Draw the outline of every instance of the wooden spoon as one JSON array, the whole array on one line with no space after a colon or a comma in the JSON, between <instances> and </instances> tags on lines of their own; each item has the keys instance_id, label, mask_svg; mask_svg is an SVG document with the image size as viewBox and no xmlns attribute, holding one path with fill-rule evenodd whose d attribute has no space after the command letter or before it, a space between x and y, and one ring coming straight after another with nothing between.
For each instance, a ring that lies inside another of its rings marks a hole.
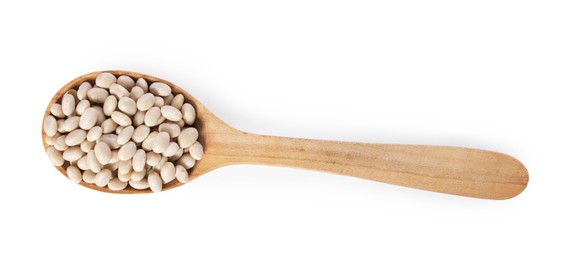
<instances>
[{"instance_id":1,"label":"wooden spoon","mask_svg":"<svg viewBox=\"0 0 572 260\"><path fill-rule=\"evenodd\" d=\"M328 172L425 190L471 197L489 199L506 199L514 197L524 190L528 182L528 173L523 164L511 156L495 152L467 148L435 146L378 144L316 140L270 136L248 133L232 128L206 109L198 100L173 83L148 75L126 71L107 71L117 76L127 75L135 79L142 78L149 82L162 82L171 86L174 93L182 93L187 101L195 107L197 115L195 125L199 132L199 140L204 148L204 157L189 171L191 180L219 167L234 164L254 164L284 166ZM51 100L45 112L44 120L50 113L50 107L56 102L70 89L77 89L81 83L87 81L93 84L100 71L87 74L74 79L59 90ZM81 182L82 186L96 190L113 193L149 193L150 190L136 190L129 187L120 191L116 191ZM183 185L175 180L163 186L163 191ZM43 146L47 149L46 136L42 127ZM56 167L62 174L66 175L64 166Z\"/></svg>"}]
</instances>

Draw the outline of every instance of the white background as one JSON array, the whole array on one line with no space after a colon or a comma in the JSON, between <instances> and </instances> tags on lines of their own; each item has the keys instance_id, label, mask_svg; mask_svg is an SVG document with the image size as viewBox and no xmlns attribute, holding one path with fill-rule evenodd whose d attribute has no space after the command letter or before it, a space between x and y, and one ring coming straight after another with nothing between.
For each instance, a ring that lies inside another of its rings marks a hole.
<instances>
[{"instance_id":1,"label":"white background","mask_svg":"<svg viewBox=\"0 0 572 260\"><path fill-rule=\"evenodd\" d=\"M146 259L524 259L570 259L572 173L570 168L572 137L570 90L572 81L572 7L569 1L404 1L303 1L194 1L181 5L168 1L127 3L112 1L58 3L54 1L0 3L0 44L2 140L0 204L0 259ZM100 193L71 183L52 167L42 148L40 134L43 112L52 95L69 80L88 72L107 69L131 70L161 77L182 86L221 118L236 128L261 134L367 142L445 145L479 148L508 153L523 161L530 173L530 185L519 197L504 201L481 200L421 191L346 177L294 169L254 166L231 166L217 170L182 187L160 194L129 196Z\"/></svg>"}]
</instances>

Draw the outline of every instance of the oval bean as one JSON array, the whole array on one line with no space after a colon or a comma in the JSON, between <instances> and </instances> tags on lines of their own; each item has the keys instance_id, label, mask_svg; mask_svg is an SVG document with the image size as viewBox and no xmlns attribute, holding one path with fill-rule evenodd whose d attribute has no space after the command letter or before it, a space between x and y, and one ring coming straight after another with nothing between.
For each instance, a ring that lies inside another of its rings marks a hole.
<instances>
[{"instance_id":1,"label":"oval bean","mask_svg":"<svg viewBox=\"0 0 572 260\"><path fill-rule=\"evenodd\" d=\"M166 105L161 108L161 113L167 120L174 121L178 121L182 119L182 115L181 111L172 106L168 105Z\"/></svg>"},{"instance_id":2,"label":"oval bean","mask_svg":"<svg viewBox=\"0 0 572 260\"><path fill-rule=\"evenodd\" d=\"M118 152L118 159L122 161L132 159L135 154L137 150L137 147L135 143L131 141L121 147Z\"/></svg>"},{"instance_id":3,"label":"oval bean","mask_svg":"<svg viewBox=\"0 0 572 260\"><path fill-rule=\"evenodd\" d=\"M74 146L78 145L86 139L86 131L82 129L77 129L75 130L74 130L67 135L65 139L65 144L69 146Z\"/></svg>"},{"instance_id":4,"label":"oval bean","mask_svg":"<svg viewBox=\"0 0 572 260\"><path fill-rule=\"evenodd\" d=\"M111 84L115 83L117 79L113 74L106 72L99 74L96 78L95 82L96 86L100 87L101 88L108 89L111 85Z\"/></svg>"},{"instance_id":5,"label":"oval bean","mask_svg":"<svg viewBox=\"0 0 572 260\"><path fill-rule=\"evenodd\" d=\"M65 94L62 99L61 104L63 113L67 116L68 116L72 115L75 110L75 99L73 95L69 94Z\"/></svg>"},{"instance_id":6,"label":"oval bean","mask_svg":"<svg viewBox=\"0 0 572 260\"><path fill-rule=\"evenodd\" d=\"M187 183L189 180L189 175L187 171L183 166L179 165L178 164L175 168L175 175L177 180L182 183Z\"/></svg>"},{"instance_id":7,"label":"oval bean","mask_svg":"<svg viewBox=\"0 0 572 260\"><path fill-rule=\"evenodd\" d=\"M78 88L77 92L77 96L79 100L85 100L87 97L87 93L92 87L90 83L88 82L83 82Z\"/></svg>"},{"instance_id":8,"label":"oval bean","mask_svg":"<svg viewBox=\"0 0 572 260\"><path fill-rule=\"evenodd\" d=\"M112 112L116 110L118 102L117 98L114 96L111 95L106 98L104 103L103 105L103 109L104 115L109 116L110 116Z\"/></svg>"},{"instance_id":9,"label":"oval bean","mask_svg":"<svg viewBox=\"0 0 572 260\"><path fill-rule=\"evenodd\" d=\"M50 146L46 149L46 153L51 162L54 166L61 166L64 164L64 160L61 151L59 151L53 147L51 146Z\"/></svg>"},{"instance_id":10,"label":"oval bean","mask_svg":"<svg viewBox=\"0 0 572 260\"><path fill-rule=\"evenodd\" d=\"M124 128L123 128L119 134L118 133L117 141L119 145L123 145L127 143L132 137L134 133L134 127L132 126L128 126Z\"/></svg>"},{"instance_id":11,"label":"oval bean","mask_svg":"<svg viewBox=\"0 0 572 260\"><path fill-rule=\"evenodd\" d=\"M91 130L95 125L97 121L98 117L99 114L97 110L93 108L88 108L84 112L79 119L79 127L85 130Z\"/></svg>"},{"instance_id":12,"label":"oval bean","mask_svg":"<svg viewBox=\"0 0 572 260\"><path fill-rule=\"evenodd\" d=\"M98 187L105 187L113 177L112 172L108 169L102 169L100 172L95 175L94 182Z\"/></svg>"},{"instance_id":13,"label":"oval bean","mask_svg":"<svg viewBox=\"0 0 572 260\"><path fill-rule=\"evenodd\" d=\"M149 87L150 92L156 95L161 96L166 96L170 94L171 94L171 89L167 84L160 82L153 82Z\"/></svg>"},{"instance_id":14,"label":"oval bean","mask_svg":"<svg viewBox=\"0 0 572 260\"><path fill-rule=\"evenodd\" d=\"M147 178L150 189L154 192L161 192L162 188L162 180L158 173L157 173L153 171L148 174L148 178Z\"/></svg>"},{"instance_id":15,"label":"oval bean","mask_svg":"<svg viewBox=\"0 0 572 260\"><path fill-rule=\"evenodd\" d=\"M95 155L97 159L100 163L102 165L108 164L111 158L111 150L109 146L104 142L99 142L95 145L94 149Z\"/></svg>"},{"instance_id":16,"label":"oval bean","mask_svg":"<svg viewBox=\"0 0 572 260\"><path fill-rule=\"evenodd\" d=\"M82 174L79 168L75 166L68 166L66 170L67 177L72 181L76 183L80 183L82 180Z\"/></svg>"},{"instance_id":17,"label":"oval bean","mask_svg":"<svg viewBox=\"0 0 572 260\"><path fill-rule=\"evenodd\" d=\"M51 116L47 116L44 122L44 132L45 132L47 136L55 136L58 131L57 121L56 121L55 117Z\"/></svg>"},{"instance_id":18,"label":"oval bean","mask_svg":"<svg viewBox=\"0 0 572 260\"><path fill-rule=\"evenodd\" d=\"M192 127L190 127L188 128L183 129L178 137L178 143L180 147L185 148L189 148L198 138L198 130Z\"/></svg>"},{"instance_id":19,"label":"oval bean","mask_svg":"<svg viewBox=\"0 0 572 260\"><path fill-rule=\"evenodd\" d=\"M145 166L146 156L145 151L141 149L140 149L136 151L133 157L133 170L136 171L141 171L143 170Z\"/></svg>"},{"instance_id":20,"label":"oval bean","mask_svg":"<svg viewBox=\"0 0 572 260\"><path fill-rule=\"evenodd\" d=\"M133 116L137 111L137 106L134 100L129 97L125 96L126 97L123 97L119 100L118 105L119 110L126 114L126 115Z\"/></svg>"}]
</instances>

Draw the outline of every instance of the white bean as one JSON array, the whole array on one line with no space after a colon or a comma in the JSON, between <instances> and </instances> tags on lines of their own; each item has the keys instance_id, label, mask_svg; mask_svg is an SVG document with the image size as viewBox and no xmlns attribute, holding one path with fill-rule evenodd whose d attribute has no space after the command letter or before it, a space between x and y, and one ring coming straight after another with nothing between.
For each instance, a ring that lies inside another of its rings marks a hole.
<instances>
[{"instance_id":1,"label":"white bean","mask_svg":"<svg viewBox=\"0 0 572 260\"><path fill-rule=\"evenodd\" d=\"M61 102L62 108L63 113L67 116L68 116L72 115L75 110L75 99L73 95L69 94L65 94L63 97Z\"/></svg>"},{"instance_id":2,"label":"white bean","mask_svg":"<svg viewBox=\"0 0 572 260\"><path fill-rule=\"evenodd\" d=\"M146 156L145 151L141 149L140 149L136 151L133 157L133 167L134 171L141 171L143 170L145 166Z\"/></svg>"},{"instance_id":3,"label":"white bean","mask_svg":"<svg viewBox=\"0 0 572 260\"><path fill-rule=\"evenodd\" d=\"M161 96L166 96L170 94L171 94L171 89L167 84L160 82L153 82L149 87L150 92L156 95Z\"/></svg>"},{"instance_id":4,"label":"white bean","mask_svg":"<svg viewBox=\"0 0 572 260\"><path fill-rule=\"evenodd\" d=\"M121 180L117 178L112 178L107 185L110 190L115 191L123 190L128 184L128 182L121 181Z\"/></svg>"},{"instance_id":5,"label":"white bean","mask_svg":"<svg viewBox=\"0 0 572 260\"><path fill-rule=\"evenodd\" d=\"M123 97L129 96L130 94L129 90L126 89L126 88L119 84L113 83L110 87L109 93L113 95L119 99Z\"/></svg>"},{"instance_id":6,"label":"white bean","mask_svg":"<svg viewBox=\"0 0 572 260\"><path fill-rule=\"evenodd\" d=\"M99 74L96 78L95 82L96 86L107 89L108 88L112 85L111 84L115 83L117 79L113 74L106 72Z\"/></svg>"},{"instance_id":7,"label":"white bean","mask_svg":"<svg viewBox=\"0 0 572 260\"><path fill-rule=\"evenodd\" d=\"M85 111L81 116L79 122L79 127L85 130L91 130L95 125L96 124L99 113L96 109L92 108L89 108L85 110Z\"/></svg>"},{"instance_id":8,"label":"white bean","mask_svg":"<svg viewBox=\"0 0 572 260\"><path fill-rule=\"evenodd\" d=\"M145 125L139 125L134 131L132 136L132 140L136 143L140 143L144 141L150 133L150 128Z\"/></svg>"},{"instance_id":9,"label":"white bean","mask_svg":"<svg viewBox=\"0 0 572 260\"><path fill-rule=\"evenodd\" d=\"M169 105L166 105L161 108L161 113L167 120L174 121L178 121L182 119L182 113L178 109L174 107Z\"/></svg>"},{"instance_id":10,"label":"white bean","mask_svg":"<svg viewBox=\"0 0 572 260\"><path fill-rule=\"evenodd\" d=\"M94 182L98 187L105 187L113 177L112 172L108 169L102 169L100 172L95 175Z\"/></svg>"},{"instance_id":11,"label":"white bean","mask_svg":"<svg viewBox=\"0 0 572 260\"><path fill-rule=\"evenodd\" d=\"M77 96L79 100L85 100L87 97L87 93L92 87L90 83L88 82L83 82L79 87L77 91Z\"/></svg>"},{"instance_id":12,"label":"white bean","mask_svg":"<svg viewBox=\"0 0 572 260\"><path fill-rule=\"evenodd\" d=\"M82 174L79 168L75 166L68 166L66 170L67 177L72 181L76 183L80 183L82 179Z\"/></svg>"},{"instance_id":13,"label":"white bean","mask_svg":"<svg viewBox=\"0 0 572 260\"><path fill-rule=\"evenodd\" d=\"M123 113L118 111L114 111L113 113L112 111L111 118L119 125L124 126L128 126L132 124L130 117Z\"/></svg>"},{"instance_id":14,"label":"white bean","mask_svg":"<svg viewBox=\"0 0 572 260\"><path fill-rule=\"evenodd\" d=\"M131 172L132 170L132 160L127 160L123 161L119 161L118 164L118 174L127 174Z\"/></svg>"},{"instance_id":15,"label":"white bean","mask_svg":"<svg viewBox=\"0 0 572 260\"><path fill-rule=\"evenodd\" d=\"M162 179L165 184L170 182L175 179L175 167L172 162L167 162L161 167L160 174Z\"/></svg>"},{"instance_id":16,"label":"white bean","mask_svg":"<svg viewBox=\"0 0 572 260\"><path fill-rule=\"evenodd\" d=\"M67 135L65 139L65 144L69 146L75 146L81 144L86 138L86 131L81 129L77 129L75 130L74 130Z\"/></svg>"},{"instance_id":17,"label":"white bean","mask_svg":"<svg viewBox=\"0 0 572 260\"><path fill-rule=\"evenodd\" d=\"M178 137L178 142L179 146L183 148L187 148L191 146L198 138L198 130L192 127L190 127L188 128L183 129Z\"/></svg>"},{"instance_id":18,"label":"white bean","mask_svg":"<svg viewBox=\"0 0 572 260\"><path fill-rule=\"evenodd\" d=\"M118 102L116 97L111 95L107 97L103 105L103 111L106 116L110 116L112 112L116 110Z\"/></svg>"},{"instance_id":19,"label":"white bean","mask_svg":"<svg viewBox=\"0 0 572 260\"><path fill-rule=\"evenodd\" d=\"M119 145L123 145L127 143L132 137L134 133L134 127L132 126L128 126L124 128L123 128L119 134L118 133L117 141Z\"/></svg>"},{"instance_id":20,"label":"white bean","mask_svg":"<svg viewBox=\"0 0 572 260\"><path fill-rule=\"evenodd\" d=\"M100 126L96 126L96 127L91 128L88 133L86 139L91 142L95 141L100 138L103 132L102 128Z\"/></svg>"},{"instance_id":21,"label":"white bean","mask_svg":"<svg viewBox=\"0 0 572 260\"><path fill-rule=\"evenodd\" d=\"M55 136L58 131L57 121L56 121L55 117L51 116L47 116L44 122L44 132L45 132L47 136Z\"/></svg>"},{"instance_id":22,"label":"white bean","mask_svg":"<svg viewBox=\"0 0 572 260\"><path fill-rule=\"evenodd\" d=\"M96 174L90 170L84 170L83 173L83 181L89 184L93 184L95 182L95 178Z\"/></svg>"},{"instance_id":23,"label":"white bean","mask_svg":"<svg viewBox=\"0 0 572 260\"><path fill-rule=\"evenodd\" d=\"M126 97L123 97L119 100L118 105L119 110L123 112L127 115L132 116L137 112L137 107L135 101L129 97L125 96Z\"/></svg>"},{"instance_id":24,"label":"white bean","mask_svg":"<svg viewBox=\"0 0 572 260\"><path fill-rule=\"evenodd\" d=\"M159 132L156 137L155 137L152 145L153 147L153 152L158 153L162 153L165 151L169 144L169 137L168 133L164 132Z\"/></svg>"},{"instance_id":25,"label":"white bean","mask_svg":"<svg viewBox=\"0 0 572 260\"><path fill-rule=\"evenodd\" d=\"M144 120L145 116L146 113L143 111L139 111L139 109L133 117L132 121L134 126L139 126L143 124L144 124Z\"/></svg>"},{"instance_id":26,"label":"white bean","mask_svg":"<svg viewBox=\"0 0 572 260\"><path fill-rule=\"evenodd\" d=\"M151 109L147 110L144 121L145 125L152 127L157 125L161 116L161 111L160 109L156 107L152 107Z\"/></svg>"},{"instance_id":27,"label":"white bean","mask_svg":"<svg viewBox=\"0 0 572 260\"><path fill-rule=\"evenodd\" d=\"M69 147L65 142L66 135L61 135L61 136L57 138L54 144L54 148L59 151L63 151L65 150Z\"/></svg>"},{"instance_id":28,"label":"white bean","mask_svg":"<svg viewBox=\"0 0 572 260\"><path fill-rule=\"evenodd\" d=\"M181 109L182 115L182 117L184 121L187 125L192 125L194 122L196 118L196 112L194 107L188 103L184 103Z\"/></svg>"},{"instance_id":29,"label":"white bean","mask_svg":"<svg viewBox=\"0 0 572 260\"><path fill-rule=\"evenodd\" d=\"M77 164L77 165L80 169L85 171L90 169L89 162L88 164L87 158L87 154L78 159Z\"/></svg>"},{"instance_id":30,"label":"white bean","mask_svg":"<svg viewBox=\"0 0 572 260\"><path fill-rule=\"evenodd\" d=\"M80 117L76 116L73 116L66 118L61 127L62 132L70 132L78 128L80 121Z\"/></svg>"},{"instance_id":31,"label":"white bean","mask_svg":"<svg viewBox=\"0 0 572 260\"><path fill-rule=\"evenodd\" d=\"M187 171L183 166L179 165L178 164L175 168L175 175L177 180L182 183L187 183L189 180L189 175Z\"/></svg>"},{"instance_id":32,"label":"white bean","mask_svg":"<svg viewBox=\"0 0 572 260\"><path fill-rule=\"evenodd\" d=\"M188 169L192 168L195 164L196 160L193 158L192 158L190 154L186 153L181 156L181 157L177 162L177 164L182 166L186 169Z\"/></svg>"},{"instance_id":33,"label":"white bean","mask_svg":"<svg viewBox=\"0 0 572 260\"><path fill-rule=\"evenodd\" d=\"M85 154L81 149L80 147L76 146L68 148L64 151L62 156L64 159L65 160L69 162L73 162L78 160Z\"/></svg>"},{"instance_id":34,"label":"white bean","mask_svg":"<svg viewBox=\"0 0 572 260\"><path fill-rule=\"evenodd\" d=\"M158 173L154 172L150 172L147 178L150 189L154 192L161 192L162 188L162 180Z\"/></svg>"},{"instance_id":35,"label":"white bean","mask_svg":"<svg viewBox=\"0 0 572 260\"><path fill-rule=\"evenodd\" d=\"M170 103L171 106L175 107L175 108L180 110L182 107L184 103L184 96L181 94L177 94L172 100Z\"/></svg>"},{"instance_id":36,"label":"white bean","mask_svg":"<svg viewBox=\"0 0 572 260\"><path fill-rule=\"evenodd\" d=\"M149 188L148 180L146 179L142 179L138 181L131 180L129 181L129 185L133 188L139 190L143 190Z\"/></svg>"},{"instance_id":37,"label":"white bean","mask_svg":"<svg viewBox=\"0 0 572 260\"><path fill-rule=\"evenodd\" d=\"M90 102L99 104L103 104L108 96L109 96L109 92L105 89L99 88L90 88L87 93L87 97Z\"/></svg>"},{"instance_id":38,"label":"white bean","mask_svg":"<svg viewBox=\"0 0 572 260\"><path fill-rule=\"evenodd\" d=\"M130 77L126 75L122 75L117 78L117 84L119 84L123 86L124 87L129 90L130 89L135 86L135 81Z\"/></svg>"},{"instance_id":39,"label":"white bean","mask_svg":"<svg viewBox=\"0 0 572 260\"><path fill-rule=\"evenodd\" d=\"M197 141L191 146L189 152L192 157L196 160L201 160L203 156L204 151L203 150L203 146Z\"/></svg>"},{"instance_id":40,"label":"white bean","mask_svg":"<svg viewBox=\"0 0 572 260\"><path fill-rule=\"evenodd\" d=\"M141 88L146 92L148 91L148 85L145 79L141 78L140 78L136 81L135 85Z\"/></svg>"},{"instance_id":41,"label":"white bean","mask_svg":"<svg viewBox=\"0 0 572 260\"><path fill-rule=\"evenodd\" d=\"M102 132L106 134L107 134L111 133L115 131L118 125L112 118L108 118L101 124Z\"/></svg>"},{"instance_id":42,"label":"white bean","mask_svg":"<svg viewBox=\"0 0 572 260\"><path fill-rule=\"evenodd\" d=\"M132 159L135 154L137 150L137 147L135 143L131 141L122 146L119 150L118 153L118 159L122 161Z\"/></svg>"},{"instance_id":43,"label":"white bean","mask_svg":"<svg viewBox=\"0 0 572 260\"><path fill-rule=\"evenodd\" d=\"M147 93L139 97L136 104L138 110L142 111L146 111L150 109L154 105L155 97L152 93Z\"/></svg>"},{"instance_id":44,"label":"white bean","mask_svg":"<svg viewBox=\"0 0 572 260\"><path fill-rule=\"evenodd\" d=\"M81 150L85 153L86 153L93 149L96 143L97 142L92 141L91 143L90 141L86 139L86 140L81 143L80 146Z\"/></svg>"},{"instance_id":45,"label":"white bean","mask_svg":"<svg viewBox=\"0 0 572 260\"><path fill-rule=\"evenodd\" d=\"M61 104L58 104L56 103L52 105L50 109L50 113L55 117L60 118L64 118L65 116L65 115L62 110Z\"/></svg>"},{"instance_id":46,"label":"white bean","mask_svg":"<svg viewBox=\"0 0 572 260\"><path fill-rule=\"evenodd\" d=\"M104 142L100 142L95 145L94 149L95 155L98 161L103 165L108 164L111 158L111 150L109 146Z\"/></svg>"},{"instance_id":47,"label":"white bean","mask_svg":"<svg viewBox=\"0 0 572 260\"><path fill-rule=\"evenodd\" d=\"M138 100L141 96L145 94L145 91L140 87L136 87L138 86L134 87L131 90L129 97L136 101L138 101Z\"/></svg>"},{"instance_id":48,"label":"white bean","mask_svg":"<svg viewBox=\"0 0 572 260\"><path fill-rule=\"evenodd\" d=\"M90 107L90 102L87 100L81 100L76 106L76 114L81 115Z\"/></svg>"},{"instance_id":49,"label":"white bean","mask_svg":"<svg viewBox=\"0 0 572 260\"><path fill-rule=\"evenodd\" d=\"M62 156L62 153L51 146L49 146L46 150L46 155L47 153L48 157L54 166L61 166L64 164L64 160Z\"/></svg>"}]
</instances>

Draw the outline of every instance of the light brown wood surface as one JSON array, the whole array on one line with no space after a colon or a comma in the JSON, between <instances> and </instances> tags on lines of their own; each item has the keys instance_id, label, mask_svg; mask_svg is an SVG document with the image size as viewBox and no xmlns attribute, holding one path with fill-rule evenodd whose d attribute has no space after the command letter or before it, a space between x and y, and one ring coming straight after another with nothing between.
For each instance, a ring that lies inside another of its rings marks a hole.
<instances>
[{"instance_id":1,"label":"light brown wood surface","mask_svg":"<svg viewBox=\"0 0 572 260\"><path fill-rule=\"evenodd\" d=\"M204 157L190 170L191 180L222 166L236 164L251 164L285 166L333 173L425 190L471 197L489 199L506 199L514 197L524 190L528 182L528 173L524 165L514 158L505 154L482 150L466 148L435 146L375 144L304 139L259 135L245 132L232 128L210 112L195 98L173 83L148 75L125 71L106 71L118 75L128 75L135 79L143 78L150 82L163 82L171 86L174 92L184 94L186 100L196 108L197 114L195 125L199 132L199 140L204 146ZM45 112L45 116L49 115L49 108L54 102L59 101L65 92L80 85L84 81L94 82L96 77L100 72L94 72L78 77L67 84L54 95ZM113 191L82 182L83 186L100 191L116 193L146 193L150 190L139 191L130 188L120 191ZM176 180L162 187L166 190L183 185ZM46 149L45 134L42 128L42 139ZM55 167L65 175L64 167Z\"/></svg>"}]
</instances>

